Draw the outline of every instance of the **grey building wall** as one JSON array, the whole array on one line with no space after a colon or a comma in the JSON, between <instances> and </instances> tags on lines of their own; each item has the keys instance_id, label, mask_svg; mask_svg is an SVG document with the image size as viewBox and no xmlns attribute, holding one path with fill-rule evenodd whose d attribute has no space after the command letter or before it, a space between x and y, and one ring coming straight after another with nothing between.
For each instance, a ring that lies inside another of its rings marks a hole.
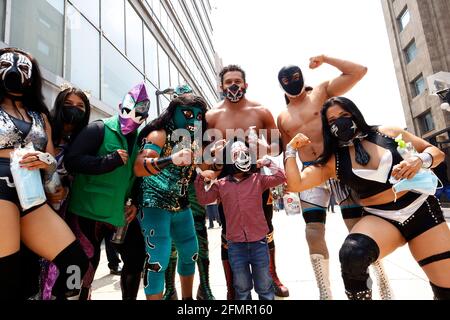
<instances>
[{"instance_id":1,"label":"grey building wall","mask_svg":"<svg viewBox=\"0 0 450 320\"><path fill-rule=\"evenodd\" d=\"M438 97L429 95L429 91L426 86L424 92L416 96L412 83L418 76L422 75L426 82L427 77L440 71L450 72L450 0L432 0L428 1L418 0L381 0L394 63L406 121L407 129L417 135L427 138L438 132L447 128L450 124L450 117L449 113L440 109L441 102ZM426 131L421 123L423 115L430 111L434 124L434 130ZM413 60L408 63L406 58L405 49L415 40L417 54ZM410 20L403 30L401 30L399 19L404 10L409 10ZM445 134L437 139L449 139Z\"/></svg>"}]
</instances>

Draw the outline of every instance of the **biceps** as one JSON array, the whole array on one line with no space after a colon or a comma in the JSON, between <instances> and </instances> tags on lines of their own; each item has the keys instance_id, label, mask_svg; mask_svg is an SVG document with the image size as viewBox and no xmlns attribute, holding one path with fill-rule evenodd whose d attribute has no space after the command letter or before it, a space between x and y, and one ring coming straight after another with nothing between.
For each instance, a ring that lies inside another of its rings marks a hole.
<instances>
[{"instance_id":1,"label":"biceps","mask_svg":"<svg viewBox=\"0 0 450 320\"><path fill-rule=\"evenodd\" d=\"M345 94L348 91L357 83L359 79L356 79L350 75L344 75L344 74L334 79L329 82L327 88L327 93L329 97L338 96Z\"/></svg>"},{"instance_id":2,"label":"biceps","mask_svg":"<svg viewBox=\"0 0 450 320\"><path fill-rule=\"evenodd\" d=\"M323 168L315 167L311 167L313 168L308 168L301 172L301 177L302 185L307 189L309 189L320 185L330 178L325 169Z\"/></svg>"}]
</instances>

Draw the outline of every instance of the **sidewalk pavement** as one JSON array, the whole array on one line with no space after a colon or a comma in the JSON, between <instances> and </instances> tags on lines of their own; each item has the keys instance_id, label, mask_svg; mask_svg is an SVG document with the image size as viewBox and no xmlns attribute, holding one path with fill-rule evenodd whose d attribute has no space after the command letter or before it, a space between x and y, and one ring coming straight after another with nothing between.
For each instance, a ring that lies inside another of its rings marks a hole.
<instances>
[{"instance_id":1,"label":"sidewalk pavement","mask_svg":"<svg viewBox=\"0 0 450 320\"><path fill-rule=\"evenodd\" d=\"M284 211L274 212L273 224L275 232L277 272L282 282L290 289L290 300L318 300L319 294L310 260L304 232L305 224L301 216L287 216ZM433 295L427 279L423 271L417 264L410 253L407 244L394 252L383 260L386 272L390 280L395 299L404 300L431 300ZM340 273L340 267L338 255L340 247L347 235L347 231L338 207L336 205L336 213L329 213L327 217L326 232L326 238L330 255L330 269L331 285L334 299L346 300L343 283ZM208 229L210 257L211 262L210 269L210 279L212 291L216 299L226 300L226 287L221 260L220 249L220 228ZM121 300L120 276L110 275L105 252L103 247L100 264L93 285L92 300ZM375 277L372 273L371 277L374 281L373 299L379 299ZM198 274L196 274L193 293L195 298L198 283ZM141 283L141 289L138 295L138 300L144 300L145 296ZM450 209L445 209L448 224L450 222ZM176 285L180 296L180 283L177 275ZM253 291L253 299L257 299L257 295Z\"/></svg>"}]
</instances>

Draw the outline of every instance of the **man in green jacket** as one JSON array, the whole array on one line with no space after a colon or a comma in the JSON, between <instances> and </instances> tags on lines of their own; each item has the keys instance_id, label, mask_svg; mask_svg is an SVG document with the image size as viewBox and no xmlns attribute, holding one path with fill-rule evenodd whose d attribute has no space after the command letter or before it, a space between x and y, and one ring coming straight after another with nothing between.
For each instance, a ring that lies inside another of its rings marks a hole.
<instances>
[{"instance_id":1,"label":"man in green jacket","mask_svg":"<svg viewBox=\"0 0 450 320\"><path fill-rule=\"evenodd\" d=\"M75 176L71 190L68 211L73 221L72 225L75 233L80 240L90 261L89 269L83 280L83 288L79 299L89 299L91 285L100 260L101 246L102 239L110 239L111 234L119 227L129 226L123 244L116 244L116 249L121 255L124 264L121 275L122 296L124 300L132 300L136 299L145 258L145 246L139 224L135 218L137 212L136 201L132 195L137 193L132 192L133 187L136 183L133 171L133 165L138 152L137 137L138 129L148 116L150 102L144 84L139 84L129 91L121 103L119 115L93 122L86 127L77 137L70 147L65 158L65 165L67 170Z\"/></svg>"}]
</instances>

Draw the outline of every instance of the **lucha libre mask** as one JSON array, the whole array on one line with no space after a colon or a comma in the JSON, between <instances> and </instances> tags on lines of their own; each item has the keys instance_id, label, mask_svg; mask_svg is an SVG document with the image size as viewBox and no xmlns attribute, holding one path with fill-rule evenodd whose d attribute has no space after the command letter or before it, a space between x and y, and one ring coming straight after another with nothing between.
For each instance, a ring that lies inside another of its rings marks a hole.
<instances>
[{"instance_id":1,"label":"lucha libre mask","mask_svg":"<svg viewBox=\"0 0 450 320\"><path fill-rule=\"evenodd\" d=\"M188 130L191 136L193 136L195 131L200 125L203 119L203 109L199 106L185 106L181 105L175 109L173 121L176 129L184 129Z\"/></svg>"},{"instance_id":2,"label":"lucha libre mask","mask_svg":"<svg viewBox=\"0 0 450 320\"><path fill-rule=\"evenodd\" d=\"M279 71L278 78L280 84L287 96L295 98L301 94L304 88L304 81L303 76L301 70L298 66L286 66Z\"/></svg>"},{"instance_id":3,"label":"lucha libre mask","mask_svg":"<svg viewBox=\"0 0 450 320\"><path fill-rule=\"evenodd\" d=\"M140 126L146 119L148 116L150 105L150 101L146 89L145 84L142 83L132 88L124 98L122 102L119 107L120 111L119 118L122 134L126 135L137 130Z\"/></svg>"},{"instance_id":4,"label":"lucha libre mask","mask_svg":"<svg viewBox=\"0 0 450 320\"><path fill-rule=\"evenodd\" d=\"M231 149L231 159L234 165L237 170L237 172L249 172L251 168L252 164L251 158L250 154L249 149L244 143L240 141L237 141L232 144Z\"/></svg>"},{"instance_id":5,"label":"lucha libre mask","mask_svg":"<svg viewBox=\"0 0 450 320\"><path fill-rule=\"evenodd\" d=\"M3 54L0 58L0 75L2 84L7 92L17 94L23 94L24 90L28 85L30 81L32 73L32 63L28 57L23 54L15 52L8 52Z\"/></svg>"}]
</instances>

